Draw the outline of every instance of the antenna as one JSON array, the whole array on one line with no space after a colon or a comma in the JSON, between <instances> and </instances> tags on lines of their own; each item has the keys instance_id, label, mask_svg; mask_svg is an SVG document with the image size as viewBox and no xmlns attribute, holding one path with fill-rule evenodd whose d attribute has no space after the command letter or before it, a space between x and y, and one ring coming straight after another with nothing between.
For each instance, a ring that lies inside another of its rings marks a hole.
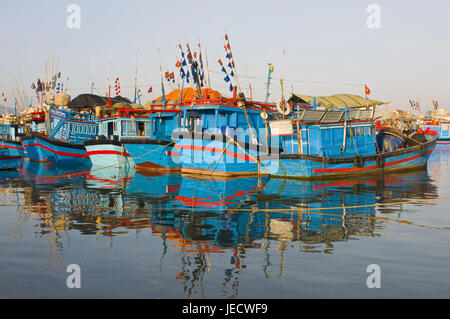
<instances>
[{"instance_id":1,"label":"antenna","mask_svg":"<svg viewBox=\"0 0 450 319\"><path fill-rule=\"evenodd\" d=\"M108 95L108 99L107 106L110 107L112 106L112 104L110 96L110 75L111 57L111 48L109 48L109 58L108 62L107 79L107 83Z\"/></svg>"},{"instance_id":2,"label":"antenna","mask_svg":"<svg viewBox=\"0 0 450 319\"><path fill-rule=\"evenodd\" d=\"M136 98L137 92L137 82L138 66L138 53L136 53L136 66L135 77L134 96L134 103L136 103L137 97Z\"/></svg>"},{"instance_id":3,"label":"antenna","mask_svg":"<svg viewBox=\"0 0 450 319\"><path fill-rule=\"evenodd\" d=\"M270 85L271 75L274 69L273 65L270 63L268 63L269 67L268 74L268 79L266 85L266 94L265 101L267 104L269 96L270 95L269 90Z\"/></svg>"},{"instance_id":4,"label":"antenna","mask_svg":"<svg viewBox=\"0 0 450 319\"><path fill-rule=\"evenodd\" d=\"M91 94L93 94L94 86L94 78L93 80L94 74L94 57L92 57L91 62Z\"/></svg>"}]
</instances>

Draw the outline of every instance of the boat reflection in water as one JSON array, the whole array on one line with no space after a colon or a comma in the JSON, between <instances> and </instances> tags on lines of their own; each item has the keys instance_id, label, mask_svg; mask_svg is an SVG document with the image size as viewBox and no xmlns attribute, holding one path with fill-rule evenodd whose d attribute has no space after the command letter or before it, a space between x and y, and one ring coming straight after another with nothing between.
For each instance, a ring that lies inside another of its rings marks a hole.
<instances>
[{"instance_id":1,"label":"boat reflection in water","mask_svg":"<svg viewBox=\"0 0 450 319\"><path fill-rule=\"evenodd\" d=\"M211 254L229 255L230 260L224 271L224 295L237 296L238 282L246 265L249 250L261 250L265 253L263 271L270 277L270 254L281 256L281 260L277 268L282 276L286 251L333 253L336 248L334 243L365 237L379 236L388 221L378 215L402 211L401 205L375 206L379 204L437 197L436 187L425 171L409 175L386 176L369 179L330 181L306 181L251 177L228 180L195 179L177 174L156 176L144 175L129 168L114 168L53 172L52 178L48 173L52 168L43 164L30 164L21 172L25 181L25 208L41 220L40 236L46 236L54 242L51 258L57 260L64 247L63 231L75 230L84 235L90 234L110 237L117 236L116 243L122 234L150 229L152 235L160 238L163 249L161 261L171 248L181 260L181 272L172 275L181 281L187 296L191 296L201 284L204 275L211 271Z\"/></svg>"}]
</instances>

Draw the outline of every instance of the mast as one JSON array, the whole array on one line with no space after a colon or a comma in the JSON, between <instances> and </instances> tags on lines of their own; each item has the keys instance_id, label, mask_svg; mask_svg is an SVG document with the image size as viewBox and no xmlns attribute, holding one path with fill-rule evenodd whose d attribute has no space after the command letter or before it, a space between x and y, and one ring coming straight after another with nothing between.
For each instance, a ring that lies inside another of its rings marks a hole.
<instances>
[{"instance_id":1,"label":"mast","mask_svg":"<svg viewBox=\"0 0 450 319\"><path fill-rule=\"evenodd\" d=\"M107 83L108 95L108 99L107 106L110 107L112 106L112 104L110 96L110 75L111 57L111 47L109 50L108 71L107 69Z\"/></svg>"},{"instance_id":2,"label":"mast","mask_svg":"<svg viewBox=\"0 0 450 319\"><path fill-rule=\"evenodd\" d=\"M161 100L163 104L163 108L165 111L166 105L166 101L164 89L163 73L161 64L160 59L159 41L159 39L157 39L157 50L158 60L160 68L161 86L162 91L162 95Z\"/></svg>"},{"instance_id":3,"label":"mast","mask_svg":"<svg viewBox=\"0 0 450 319\"><path fill-rule=\"evenodd\" d=\"M208 88L211 88L210 81L210 73L208 61L207 55L207 51L205 47L205 57L207 69L207 82Z\"/></svg>"}]
</instances>

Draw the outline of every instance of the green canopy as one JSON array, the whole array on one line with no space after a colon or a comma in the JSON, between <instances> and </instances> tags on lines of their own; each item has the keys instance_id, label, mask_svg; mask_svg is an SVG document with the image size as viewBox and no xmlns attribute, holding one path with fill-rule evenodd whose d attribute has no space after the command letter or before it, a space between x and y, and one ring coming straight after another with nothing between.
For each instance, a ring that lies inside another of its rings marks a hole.
<instances>
[{"instance_id":1,"label":"green canopy","mask_svg":"<svg viewBox=\"0 0 450 319\"><path fill-rule=\"evenodd\" d=\"M326 108L351 107L363 107L380 105L385 104L389 104L389 102L384 102L376 100L366 99L360 96L351 94L339 94L328 96L312 96L297 94L292 94L288 102L299 103L306 103L313 106L314 97L316 100L316 105L321 106Z\"/></svg>"}]
</instances>

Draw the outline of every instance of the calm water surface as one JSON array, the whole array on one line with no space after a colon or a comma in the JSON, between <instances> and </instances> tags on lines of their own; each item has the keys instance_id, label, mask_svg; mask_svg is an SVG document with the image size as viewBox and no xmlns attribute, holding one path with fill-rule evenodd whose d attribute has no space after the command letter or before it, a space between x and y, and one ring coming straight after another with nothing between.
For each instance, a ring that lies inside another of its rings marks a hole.
<instances>
[{"instance_id":1,"label":"calm water surface","mask_svg":"<svg viewBox=\"0 0 450 319\"><path fill-rule=\"evenodd\" d=\"M0 297L5 298L420 298L450 298L450 198L423 202L406 202L450 196L449 170L450 150L436 150L430 159L427 171L398 175L340 181L309 182L263 178L245 178L226 181L193 179L179 175L151 176L137 172L125 172L112 169L67 169L27 162L20 171L0 172ZM381 289L368 289L366 267L375 263L381 268ZM66 284L69 264L78 264L81 269L81 288L69 289Z\"/></svg>"}]
</instances>

